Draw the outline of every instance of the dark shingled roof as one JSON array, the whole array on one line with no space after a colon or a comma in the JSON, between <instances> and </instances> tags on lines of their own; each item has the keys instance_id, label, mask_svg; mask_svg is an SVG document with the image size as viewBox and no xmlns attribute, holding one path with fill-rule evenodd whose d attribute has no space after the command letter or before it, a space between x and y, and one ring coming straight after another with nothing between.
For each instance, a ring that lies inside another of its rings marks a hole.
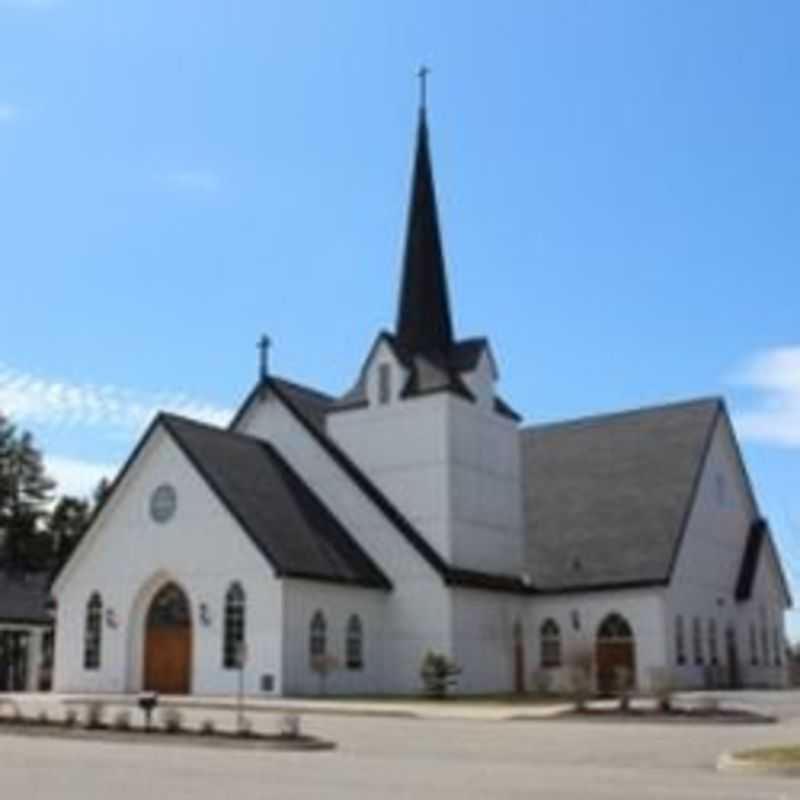
<instances>
[{"instance_id":1,"label":"dark shingled roof","mask_svg":"<svg viewBox=\"0 0 800 800\"><path fill-rule=\"evenodd\" d=\"M391 587L390 581L319 499L271 445L261 440L165 413L160 420L201 475L270 562L279 576L299 577L387 589Z\"/></svg>"},{"instance_id":2,"label":"dark shingled roof","mask_svg":"<svg viewBox=\"0 0 800 800\"><path fill-rule=\"evenodd\" d=\"M18 572L0 568L0 622L32 623L37 624L49 624L53 621L47 609L47 604L49 596L49 575L45 573L23 574Z\"/></svg>"},{"instance_id":3,"label":"dark shingled roof","mask_svg":"<svg viewBox=\"0 0 800 800\"><path fill-rule=\"evenodd\" d=\"M537 589L557 591L668 582L717 418L722 409L721 399L713 398L528 428L523 431L523 461L525 480L525 517L529 570Z\"/></svg>"}]
</instances>

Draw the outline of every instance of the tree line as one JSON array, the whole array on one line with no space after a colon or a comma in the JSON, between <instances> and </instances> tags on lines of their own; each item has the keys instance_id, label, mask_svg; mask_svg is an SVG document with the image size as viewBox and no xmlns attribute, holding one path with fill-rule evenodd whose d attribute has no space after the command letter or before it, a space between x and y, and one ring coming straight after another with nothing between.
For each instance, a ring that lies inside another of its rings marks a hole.
<instances>
[{"instance_id":1,"label":"tree line","mask_svg":"<svg viewBox=\"0 0 800 800\"><path fill-rule=\"evenodd\" d=\"M29 431L20 431L0 412L0 565L7 571L38 572L58 569L65 562L87 529L93 513L108 493L110 482L104 478L98 485L89 499L63 495L54 502L57 484L47 473L41 453Z\"/></svg>"}]
</instances>

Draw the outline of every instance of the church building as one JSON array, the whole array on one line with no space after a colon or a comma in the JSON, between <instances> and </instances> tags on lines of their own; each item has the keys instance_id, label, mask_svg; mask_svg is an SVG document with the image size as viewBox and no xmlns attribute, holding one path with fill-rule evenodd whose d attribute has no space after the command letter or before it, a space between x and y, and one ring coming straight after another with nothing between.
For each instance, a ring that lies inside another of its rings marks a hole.
<instances>
[{"instance_id":1,"label":"church building","mask_svg":"<svg viewBox=\"0 0 800 800\"><path fill-rule=\"evenodd\" d=\"M641 691L667 676L677 687L780 686L787 680L783 615L791 600L772 534L758 507L723 399L709 398L543 425L528 425L498 389L499 367L488 338L459 339L453 325L423 106L419 119L395 329L378 333L350 390L336 397L267 373L266 367L227 429L165 413L156 417L133 451L79 546L55 579L56 621L54 689L61 692L135 692L143 689L208 695L234 693L241 679L250 695L415 693L421 690L420 667L427 652L444 653L459 666L458 692L517 692L543 685L567 688L577 665L590 662L595 688L608 691L623 669Z\"/></svg>"}]
</instances>

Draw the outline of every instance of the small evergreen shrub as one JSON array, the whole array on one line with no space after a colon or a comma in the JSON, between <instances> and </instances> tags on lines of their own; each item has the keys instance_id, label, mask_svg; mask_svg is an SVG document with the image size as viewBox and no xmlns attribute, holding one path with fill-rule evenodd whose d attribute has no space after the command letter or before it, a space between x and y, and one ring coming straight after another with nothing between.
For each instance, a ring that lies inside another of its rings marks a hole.
<instances>
[{"instance_id":1,"label":"small evergreen shrub","mask_svg":"<svg viewBox=\"0 0 800 800\"><path fill-rule=\"evenodd\" d=\"M433 697L444 698L451 687L457 685L457 677L463 670L444 654L428 651L423 659L420 670L420 674L426 693Z\"/></svg>"}]
</instances>

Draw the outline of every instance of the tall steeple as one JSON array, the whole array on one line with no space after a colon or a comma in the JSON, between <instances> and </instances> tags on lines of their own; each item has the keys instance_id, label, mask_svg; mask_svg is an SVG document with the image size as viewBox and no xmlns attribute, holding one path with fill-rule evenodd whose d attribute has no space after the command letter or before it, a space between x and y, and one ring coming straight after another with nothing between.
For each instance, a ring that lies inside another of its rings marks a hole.
<instances>
[{"instance_id":1,"label":"tall steeple","mask_svg":"<svg viewBox=\"0 0 800 800\"><path fill-rule=\"evenodd\" d=\"M441 243L434 183L429 150L425 100L425 78L428 69L422 68L419 73L421 80L421 100L406 237L401 290L396 323L396 340L401 349L409 354L423 354L449 356L453 343L453 333L444 260Z\"/></svg>"}]
</instances>

